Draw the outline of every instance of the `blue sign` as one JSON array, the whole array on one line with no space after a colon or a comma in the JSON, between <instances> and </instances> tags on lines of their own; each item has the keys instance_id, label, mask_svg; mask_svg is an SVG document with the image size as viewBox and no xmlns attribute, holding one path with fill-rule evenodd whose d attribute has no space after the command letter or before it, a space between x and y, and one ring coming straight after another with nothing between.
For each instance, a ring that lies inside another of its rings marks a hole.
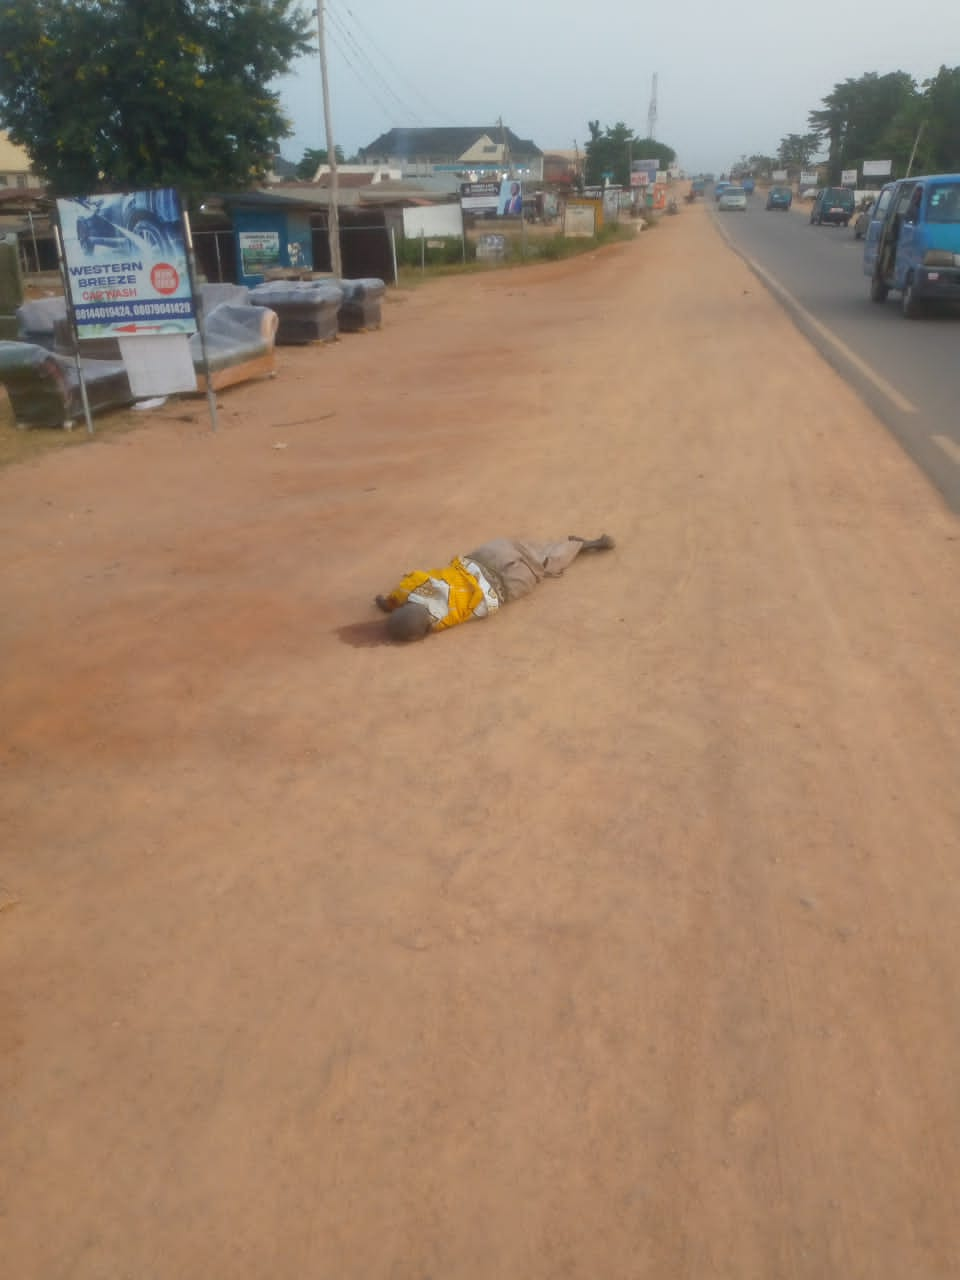
<instances>
[{"instance_id":1,"label":"blue sign","mask_svg":"<svg viewBox=\"0 0 960 1280\"><path fill-rule=\"evenodd\" d=\"M173 188L56 200L71 300L79 338L120 337L166 334L193 334L197 328L179 195Z\"/></svg>"}]
</instances>

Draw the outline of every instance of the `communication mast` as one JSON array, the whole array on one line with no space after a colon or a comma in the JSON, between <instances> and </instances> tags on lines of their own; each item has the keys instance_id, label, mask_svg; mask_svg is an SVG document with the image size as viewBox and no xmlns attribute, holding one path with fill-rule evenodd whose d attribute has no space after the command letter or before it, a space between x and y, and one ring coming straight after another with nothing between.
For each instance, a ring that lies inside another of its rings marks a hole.
<instances>
[{"instance_id":1,"label":"communication mast","mask_svg":"<svg viewBox=\"0 0 960 1280\"><path fill-rule=\"evenodd\" d=\"M658 74L654 73L652 79L652 84L650 101L648 111L648 124L647 135L651 140L655 139L655 134L658 115Z\"/></svg>"}]
</instances>

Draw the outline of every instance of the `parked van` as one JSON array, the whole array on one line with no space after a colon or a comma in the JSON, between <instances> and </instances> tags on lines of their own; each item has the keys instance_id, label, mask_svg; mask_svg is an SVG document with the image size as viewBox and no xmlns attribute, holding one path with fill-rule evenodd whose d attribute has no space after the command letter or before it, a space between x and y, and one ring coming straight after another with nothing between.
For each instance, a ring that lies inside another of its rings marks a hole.
<instances>
[{"instance_id":1,"label":"parked van","mask_svg":"<svg viewBox=\"0 0 960 1280\"><path fill-rule=\"evenodd\" d=\"M900 290L902 312L906 318L914 318L926 300L960 301L960 174L926 176L889 183L881 191L865 236L863 264L864 274L870 277L870 296L877 304L885 301L890 290Z\"/></svg>"}]
</instances>

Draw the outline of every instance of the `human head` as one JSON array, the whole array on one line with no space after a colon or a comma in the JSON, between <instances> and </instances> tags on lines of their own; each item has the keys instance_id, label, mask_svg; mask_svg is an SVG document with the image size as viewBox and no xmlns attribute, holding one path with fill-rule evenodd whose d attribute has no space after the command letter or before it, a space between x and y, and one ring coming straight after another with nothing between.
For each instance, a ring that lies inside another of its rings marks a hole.
<instances>
[{"instance_id":1,"label":"human head","mask_svg":"<svg viewBox=\"0 0 960 1280\"><path fill-rule=\"evenodd\" d=\"M422 640L433 626L433 618L427 607L421 604L408 602L389 614L386 625L390 640L402 642Z\"/></svg>"},{"instance_id":2,"label":"human head","mask_svg":"<svg viewBox=\"0 0 960 1280\"><path fill-rule=\"evenodd\" d=\"M520 190L520 184L517 182L513 182L511 185L511 196L515 196L519 194Z\"/></svg>"}]
</instances>

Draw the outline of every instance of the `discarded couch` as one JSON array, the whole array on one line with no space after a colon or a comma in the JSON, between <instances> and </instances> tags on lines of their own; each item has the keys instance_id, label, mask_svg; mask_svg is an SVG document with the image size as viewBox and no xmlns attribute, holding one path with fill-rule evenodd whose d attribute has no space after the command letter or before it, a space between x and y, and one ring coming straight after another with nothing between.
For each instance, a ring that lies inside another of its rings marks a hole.
<instances>
[{"instance_id":1,"label":"discarded couch","mask_svg":"<svg viewBox=\"0 0 960 1280\"><path fill-rule=\"evenodd\" d=\"M84 413L75 358L33 342L0 342L0 382L6 387L17 423L22 426L69 426ZM257 376L272 375L276 369L275 349L278 320L274 311L245 303L222 302L207 313L205 331L211 387L216 391ZM81 366L91 410L128 405L135 400L123 361L88 357L85 353L88 343L81 343ZM190 338L190 353L197 379L197 392L206 391L206 378L199 332Z\"/></svg>"},{"instance_id":2,"label":"discarded couch","mask_svg":"<svg viewBox=\"0 0 960 1280\"><path fill-rule=\"evenodd\" d=\"M20 341L0 341L0 381L7 390L17 426L61 426L69 428L83 413L80 384L73 358L56 354L44 346ZM133 399L125 366L119 361L83 360L82 364L88 399L92 411L129 404Z\"/></svg>"},{"instance_id":3,"label":"discarded couch","mask_svg":"<svg viewBox=\"0 0 960 1280\"><path fill-rule=\"evenodd\" d=\"M338 334L338 313L345 294L338 284L325 280L312 281L271 281L252 287L249 300L256 307L266 307L276 312L279 320L277 339L278 345L302 345L314 342L333 342Z\"/></svg>"},{"instance_id":4,"label":"discarded couch","mask_svg":"<svg viewBox=\"0 0 960 1280\"><path fill-rule=\"evenodd\" d=\"M378 278L362 278L354 280L341 280L337 282L343 292L343 296L338 315L338 324L340 332L356 332L380 327L382 321L381 304L385 289L385 282Z\"/></svg>"}]
</instances>

